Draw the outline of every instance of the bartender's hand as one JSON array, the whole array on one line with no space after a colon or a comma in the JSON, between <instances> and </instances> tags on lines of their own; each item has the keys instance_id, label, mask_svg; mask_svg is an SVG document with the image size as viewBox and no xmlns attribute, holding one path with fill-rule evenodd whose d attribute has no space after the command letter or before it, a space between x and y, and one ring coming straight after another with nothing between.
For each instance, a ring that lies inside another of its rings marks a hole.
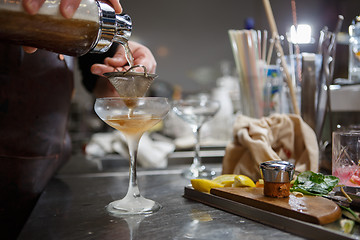
<instances>
[{"instance_id":1,"label":"bartender's hand","mask_svg":"<svg viewBox=\"0 0 360 240\"><path fill-rule=\"evenodd\" d=\"M107 58L104 60L104 64L96 64L92 65L91 70L92 73L100 76L93 91L94 97L112 97L119 96L115 89L112 85L107 79L101 76L106 72L114 72L115 68L121 71L125 71L129 68L128 63L125 57L125 53L122 45L119 45L117 51L112 58ZM153 55L150 50L146 47L140 44L135 42L129 41L128 43L133 55L134 61L134 65L142 65L146 67L148 73L155 73L156 67L156 61ZM138 70L143 71L142 67ZM137 71L136 67L133 71Z\"/></svg>"},{"instance_id":2,"label":"bartender's hand","mask_svg":"<svg viewBox=\"0 0 360 240\"><path fill-rule=\"evenodd\" d=\"M61 0L60 5L60 13L66 18L72 18L72 17L76 11L79 6L81 0ZM22 4L24 8L29 14L33 15L37 14L38 11L45 1L46 0L22 0ZM116 13L122 13L122 8L120 3L119 0L108 0L107 2L111 4L113 7ZM23 46L24 50L28 53L32 53L36 51L36 48L31 47L27 47Z\"/></svg>"},{"instance_id":3,"label":"bartender's hand","mask_svg":"<svg viewBox=\"0 0 360 240\"><path fill-rule=\"evenodd\" d=\"M125 56L125 52L123 46L119 44L117 51L112 58L109 57L104 60L104 64L95 64L91 67L91 71L93 74L102 76L105 72L112 72L116 71L115 68L120 71L126 71L129 67L127 60ZM134 65L142 65L146 67L148 73L155 73L156 69L156 61L153 55L149 49L143 45L135 42L129 41L128 43L134 59ZM134 71L143 71L143 68L135 68Z\"/></svg>"},{"instance_id":4,"label":"bartender's hand","mask_svg":"<svg viewBox=\"0 0 360 240\"><path fill-rule=\"evenodd\" d=\"M72 17L79 6L81 0L61 0L60 5L60 11L62 15L66 18L70 18ZM33 15L37 14L37 13L45 1L46 0L22 0L22 4L24 8L29 14ZM119 1L117 0L110 0L106 1L109 2L113 7L116 13L122 13L122 8Z\"/></svg>"}]
</instances>

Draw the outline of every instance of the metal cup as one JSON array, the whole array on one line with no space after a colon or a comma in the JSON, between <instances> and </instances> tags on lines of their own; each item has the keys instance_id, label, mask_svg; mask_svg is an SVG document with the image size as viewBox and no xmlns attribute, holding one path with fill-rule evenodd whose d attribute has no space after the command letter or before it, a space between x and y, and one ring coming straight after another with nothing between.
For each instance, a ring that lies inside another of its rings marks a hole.
<instances>
[{"instance_id":1,"label":"metal cup","mask_svg":"<svg viewBox=\"0 0 360 240\"><path fill-rule=\"evenodd\" d=\"M260 164L260 169L261 175L263 179L265 182L282 183L290 182L292 180L294 173L294 164L290 163L290 162L278 160L273 160L275 161L268 161Z\"/></svg>"}]
</instances>

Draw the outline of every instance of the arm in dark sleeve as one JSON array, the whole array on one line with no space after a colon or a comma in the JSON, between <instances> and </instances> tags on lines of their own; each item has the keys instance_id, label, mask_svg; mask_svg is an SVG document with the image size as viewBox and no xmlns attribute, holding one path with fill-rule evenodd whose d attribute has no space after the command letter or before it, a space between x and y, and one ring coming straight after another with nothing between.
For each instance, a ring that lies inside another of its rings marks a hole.
<instances>
[{"instance_id":1,"label":"arm in dark sleeve","mask_svg":"<svg viewBox=\"0 0 360 240\"><path fill-rule=\"evenodd\" d=\"M99 76L97 75L92 74L90 69L93 64L99 63L103 63L105 58L109 57L113 57L116 52L118 45L117 43L114 43L106 53L99 54L97 53L88 53L78 58L79 67L81 74L82 82L85 88L91 93L92 93L96 85L97 80Z\"/></svg>"}]
</instances>

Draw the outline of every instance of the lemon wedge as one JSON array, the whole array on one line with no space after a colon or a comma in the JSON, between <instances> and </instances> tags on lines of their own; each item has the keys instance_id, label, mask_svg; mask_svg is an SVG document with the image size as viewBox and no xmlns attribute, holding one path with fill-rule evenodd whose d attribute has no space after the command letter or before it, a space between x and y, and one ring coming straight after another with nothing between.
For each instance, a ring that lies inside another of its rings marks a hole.
<instances>
[{"instance_id":1,"label":"lemon wedge","mask_svg":"<svg viewBox=\"0 0 360 240\"><path fill-rule=\"evenodd\" d=\"M198 191L202 192L206 192L209 193L211 188L217 188L224 187L224 185L216 182L212 180L206 179L191 179L191 183L193 188Z\"/></svg>"},{"instance_id":2,"label":"lemon wedge","mask_svg":"<svg viewBox=\"0 0 360 240\"><path fill-rule=\"evenodd\" d=\"M220 184L223 184L225 188L226 187L232 187L232 186L234 182L234 180L229 180L231 181L224 181Z\"/></svg>"},{"instance_id":3,"label":"lemon wedge","mask_svg":"<svg viewBox=\"0 0 360 240\"><path fill-rule=\"evenodd\" d=\"M231 187L234 182L234 180L237 175L235 174L223 174L218 176L213 179L212 180L218 183L225 185L225 187Z\"/></svg>"},{"instance_id":4,"label":"lemon wedge","mask_svg":"<svg viewBox=\"0 0 360 240\"><path fill-rule=\"evenodd\" d=\"M238 175L236 176L235 176L234 180L233 187L254 187L256 186L254 182L247 176L243 175Z\"/></svg>"},{"instance_id":5,"label":"lemon wedge","mask_svg":"<svg viewBox=\"0 0 360 240\"><path fill-rule=\"evenodd\" d=\"M344 232L350 234L352 231L354 227L355 222L353 220L347 219L342 219L341 221L340 219L340 224L343 231Z\"/></svg>"}]
</instances>

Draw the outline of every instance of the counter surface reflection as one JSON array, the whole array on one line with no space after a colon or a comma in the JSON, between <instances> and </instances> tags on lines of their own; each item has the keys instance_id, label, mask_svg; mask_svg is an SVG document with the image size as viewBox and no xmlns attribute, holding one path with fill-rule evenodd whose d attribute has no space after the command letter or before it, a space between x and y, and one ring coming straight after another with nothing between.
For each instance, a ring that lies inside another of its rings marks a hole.
<instances>
[{"instance_id":1,"label":"counter surface reflection","mask_svg":"<svg viewBox=\"0 0 360 240\"><path fill-rule=\"evenodd\" d=\"M19 239L65 239L69 240L76 239L159 239L280 239L303 239L293 235L270 227L239 216L228 213L182 197L185 186L191 182L180 175L188 165L180 165L161 170L146 170L138 169L138 182L143 195L155 200L162 205L162 209L156 213L148 216L143 215L123 218L118 218L108 215L105 209L106 204L125 195L128 187L128 169L124 167L123 172L107 172L72 174L61 173L49 183L45 191L40 198L31 216L20 235ZM219 170L221 165L212 163L211 167Z\"/></svg>"}]
</instances>

